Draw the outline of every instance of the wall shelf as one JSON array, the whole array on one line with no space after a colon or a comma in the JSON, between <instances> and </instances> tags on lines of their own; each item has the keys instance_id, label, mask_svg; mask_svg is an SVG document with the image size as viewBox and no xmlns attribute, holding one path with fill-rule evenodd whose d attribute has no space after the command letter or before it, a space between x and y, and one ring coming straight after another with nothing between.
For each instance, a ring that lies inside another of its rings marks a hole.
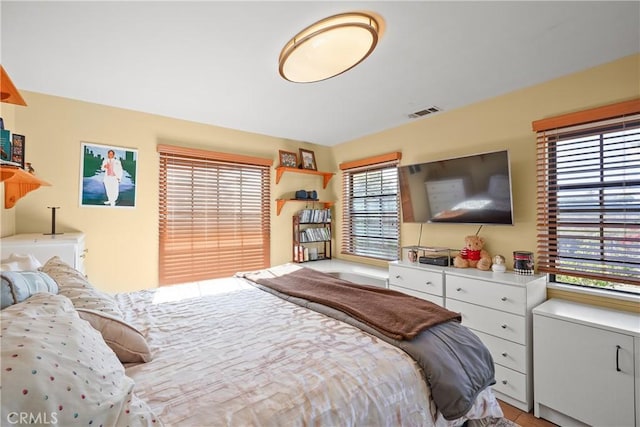
<instances>
[{"instance_id":1,"label":"wall shelf","mask_svg":"<svg viewBox=\"0 0 640 427\"><path fill-rule=\"evenodd\" d=\"M335 203L331 202L319 201L315 200L301 199L276 199L277 207L277 215L280 215L282 209L287 202L295 202L314 203L318 203L322 204L325 209L331 207Z\"/></svg>"},{"instance_id":2,"label":"wall shelf","mask_svg":"<svg viewBox=\"0 0 640 427\"><path fill-rule=\"evenodd\" d=\"M317 170L301 169L296 168L281 166L276 167L276 184L278 184L284 172L289 172L307 174L318 175L323 177L323 189L325 189L327 185L330 180L335 174L335 173L316 171Z\"/></svg>"},{"instance_id":3,"label":"wall shelf","mask_svg":"<svg viewBox=\"0 0 640 427\"><path fill-rule=\"evenodd\" d=\"M4 182L5 190L4 203L6 209L13 208L18 200L31 191L35 190L42 186L50 186L51 184L20 168L14 166L0 165L0 182Z\"/></svg>"}]
</instances>

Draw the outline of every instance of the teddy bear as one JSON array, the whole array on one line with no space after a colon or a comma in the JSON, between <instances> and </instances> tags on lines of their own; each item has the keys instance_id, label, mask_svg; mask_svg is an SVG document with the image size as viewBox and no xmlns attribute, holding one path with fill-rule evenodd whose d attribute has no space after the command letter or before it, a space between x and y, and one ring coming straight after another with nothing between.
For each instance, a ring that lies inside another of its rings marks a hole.
<instances>
[{"instance_id":1,"label":"teddy bear","mask_svg":"<svg viewBox=\"0 0 640 427\"><path fill-rule=\"evenodd\" d=\"M454 266L460 268L476 268L482 270L490 270L492 263L491 257L487 251L483 249L484 245L484 241L481 237L473 235L465 236L465 246L460 252L460 254L454 258Z\"/></svg>"}]
</instances>

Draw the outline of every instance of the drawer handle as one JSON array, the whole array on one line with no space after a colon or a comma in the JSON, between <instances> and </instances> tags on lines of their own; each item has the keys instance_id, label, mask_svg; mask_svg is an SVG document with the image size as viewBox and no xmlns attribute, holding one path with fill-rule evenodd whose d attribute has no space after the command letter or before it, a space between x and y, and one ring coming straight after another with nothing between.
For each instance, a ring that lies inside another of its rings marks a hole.
<instances>
[{"instance_id":1,"label":"drawer handle","mask_svg":"<svg viewBox=\"0 0 640 427\"><path fill-rule=\"evenodd\" d=\"M501 327L502 329L506 329L508 326L506 324L502 324Z\"/></svg>"},{"instance_id":2,"label":"drawer handle","mask_svg":"<svg viewBox=\"0 0 640 427\"><path fill-rule=\"evenodd\" d=\"M505 385L509 382L507 380L503 380L500 382L504 385Z\"/></svg>"},{"instance_id":3,"label":"drawer handle","mask_svg":"<svg viewBox=\"0 0 640 427\"><path fill-rule=\"evenodd\" d=\"M456 287L456 291L460 292L461 290L462 292L462 288L458 287L457 289Z\"/></svg>"},{"instance_id":4,"label":"drawer handle","mask_svg":"<svg viewBox=\"0 0 640 427\"><path fill-rule=\"evenodd\" d=\"M507 297L503 297L502 296L501 301L503 301L503 302L508 300L508 298Z\"/></svg>"},{"instance_id":5,"label":"drawer handle","mask_svg":"<svg viewBox=\"0 0 640 427\"><path fill-rule=\"evenodd\" d=\"M621 347L620 345L616 345L616 370L617 372L621 372L621 370L619 366L619 355Z\"/></svg>"},{"instance_id":6,"label":"drawer handle","mask_svg":"<svg viewBox=\"0 0 640 427\"><path fill-rule=\"evenodd\" d=\"M425 282L426 285L430 285L434 284L430 281Z\"/></svg>"},{"instance_id":7,"label":"drawer handle","mask_svg":"<svg viewBox=\"0 0 640 427\"><path fill-rule=\"evenodd\" d=\"M396 275L395 277L396 279L400 279L402 277L400 275Z\"/></svg>"},{"instance_id":8,"label":"drawer handle","mask_svg":"<svg viewBox=\"0 0 640 427\"><path fill-rule=\"evenodd\" d=\"M507 357L508 355L508 353L506 352L504 352L500 354L504 357Z\"/></svg>"}]
</instances>

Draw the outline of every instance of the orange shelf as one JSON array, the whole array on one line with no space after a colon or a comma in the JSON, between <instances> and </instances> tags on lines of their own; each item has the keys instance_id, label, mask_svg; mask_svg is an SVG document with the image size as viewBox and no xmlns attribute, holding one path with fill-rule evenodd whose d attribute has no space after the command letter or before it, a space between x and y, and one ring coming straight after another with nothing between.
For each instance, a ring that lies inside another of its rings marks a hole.
<instances>
[{"instance_id":1,"label":"orange shelf","mask_svg":"<svg viewBox=\"0 0 640 427\"><path fill-rule=\"evenodd\" d=\"M323 189L325 189L327 185L330 180L335 174L335 173L316 171L317 170L301 169L296 168L281 166L276 167L276 184L278 184L284 172L289 172L307 174L317 175L323 177Z\"/></svg>"},{"instance_id":2,"label":"orange shelf","mask_svg":"<svg viewBox=\"0 0 640 427\"><path fill-rule=\"evenodd\" d=\"M29 192L37 189L42 186L49 186L52 185L42 180L22 169L15 166L0 165L0 182L4 182L5 189L4 190L5 194L4 201L6 209L14 207L17 201Z\"/></svg>"},{"instance_id":3,"label":"orange shelf","mask_svg":"<svg viewBox=\"0 0 640 427\"><path fill-rule=\"evenodd\" d=\"M329 202L312 200L296 199L276 199L277 207L277 215L280 215L282 209L287 202L296 202L313 203L317 203L322 204L325 209L330 207L333 206L334 202Z\"/></svg>"}]
</instances>

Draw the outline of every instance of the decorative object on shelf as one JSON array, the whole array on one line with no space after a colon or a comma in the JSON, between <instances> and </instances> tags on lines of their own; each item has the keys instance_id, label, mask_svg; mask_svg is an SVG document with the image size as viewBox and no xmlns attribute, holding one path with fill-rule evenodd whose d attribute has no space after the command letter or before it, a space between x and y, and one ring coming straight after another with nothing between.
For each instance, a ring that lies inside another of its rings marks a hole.
<instances>
[{"instance_id":1,"label":"decorative object on shelf","mask_svg":"<svg viewBox=\"0 0 640 427\"><path fill-rule=\"evenodd\" d=\"M318 201L318 196L317 191L313 190L309 191L307 191L307 198L310 200Z\"/></svg>"},{"instance_id":2,"label":"decorative object on shelf","mask_svg":"<svg viewBox=\"0 0 640 427\"><path fill-rule=\"evenodd\" d=\"M85 206L118 207L135 207L136 203L137 175L137 149L116 147L83 142L81 148L80 205Z\"/></svg>"},{"instance_id":3,"label":"decorative object on shelf","mask_svg":"<svg viewBox=\"0 0 640 427\"><path fill-rule=\"evenodd\" d=\"M1 64L0 67L0 102L15 104L15 105L28 106L24 100L18 90L13 83L7 72L5 70Z\"/></svg>"},{"instance_id":4,"label":"decorative object on shelf","mask_svg":"<svg viewBox=\"0 0 640 427\"><path fill-rule=\"evenodd\" d=\"M308 199L307 191L305 190L297 190L295 193L295 199L300 200L304 200Z\"/></svg>"},{"instance_id":5,"label":"decorative object on shelf","mask_svg":"<svg viewBox=\"0 0 640 427\"><path fill-rule=\"evenodd\" d=\"M491 268L493 272L498 272L502 273L506 272L505 257L501 255L495 255L493 259L493 264Z\"/></svg>"},{"instance_id":6,"label":"decorative object on shelf","mask_svg":"<svg viewBox=\"0 0 640 427\"><path fill-rule=\"evenodd\" d=\"M408 261L412 263L416 263L418 260L418 251L414 249L410 249L409 251L408 249L407 255Z\"/></svg>"},{"instance_id":7,"label":"decorative object on shelf","mask_svg":"<svg viewBox=\"0 0 640 427\"><path fill-rule=\"evenodd\" d=\"M454 266L460 268L476 268L482 270L489 270L491 267L492 261L488 252L483 249L484 245L484 239L475 235L470 235L465 237L465 245L458 256L455 257L454 262Z\"/></svg>"},{"instance_id":8,"label":"decorative object on shelf","mask_svg":"<svg viewBox=\"0 0 640 427\"><path fill-rule=\"evenodd\" d=\"M32 165L32 163L28 162L27 161L25 168L30 174L35 174L35 170Z\"/></svg>"},{"instance_id":9,"label":"decorative object on shelf","mask_svg":"<svg viewBox=\"0 0 640 427\"><path fill-rule=\"evenodd\" d=\"M20 164L20 167L24 169L25 165L25 136L13 133L12 137L11 152L11 161L17 164Z\"/></svg>"},{"instance_id":10,"label":"decorative object on shelf","mask_svg":"<svg viewBox=\"0 0 640 427\"><path fill-rule=\"evenodd\" d=\"M292 82L305 83L321 81L338 75L354 67L368 57L375 48L384 30L384 21L379 15L369 12L348 12L325 18L307 27L294 36L283 48L279 57L279 73L285 79Z\"/></svg>"},{"instance_id":11,"label":"decorative object on shelf","mask_svg":"<svg viewBox=\"0 0 640 427\"><path fill-rule=\"evenodd\" d=\"M315 155L313 151L304 149L299 149L300 153L301 161L301 169L313 170L317 170Z\"/></svg>"},{"instance_id":12,"label":"decorative object on shelf","mask_svg":"<svg viewBox=\"0 0 640 427\"><path fill-rule=\"evenodd\" d=\"M2 129L0 132L0 160L7 162L11 162L11 144L10 135L11 135L10 131L6 129Z\"/></svg>"},{"instance_id":13,"label":"decorative object on shelf","mask_svg":"<svg viewBox=\"0 0 640 427\"><path fill-rule=\"evenodd\" d=\"M283 150L279 150L279 156L280 166L285 167L289 167L296 168L298 165L297 153L285 151Z\"/></svg>"},{"instance_id":14,"label":"decorative object on shelf","mask_svg":"<svg viewBox=\"0 0 640 427\"><path fill-rule=\"evenodd\" d=\"M522 275L534 275L534 256L532 252L526 251L513 251L514 261L514 273Z\"/></svg>"},{"instance_id":15,"label":"decorative object on shelf","mask_svg":"<svg viewBox=\"0 0 640 427\"><path fill-rule=\"evenodd\" d=\"M45 235L54 235L65 234L63 233L57 233L56 230L56 209L58 209L61 207L48 207L48 209L51 209L51 232L49 233L42 233Z\"/></svg>"}]
</instances>

